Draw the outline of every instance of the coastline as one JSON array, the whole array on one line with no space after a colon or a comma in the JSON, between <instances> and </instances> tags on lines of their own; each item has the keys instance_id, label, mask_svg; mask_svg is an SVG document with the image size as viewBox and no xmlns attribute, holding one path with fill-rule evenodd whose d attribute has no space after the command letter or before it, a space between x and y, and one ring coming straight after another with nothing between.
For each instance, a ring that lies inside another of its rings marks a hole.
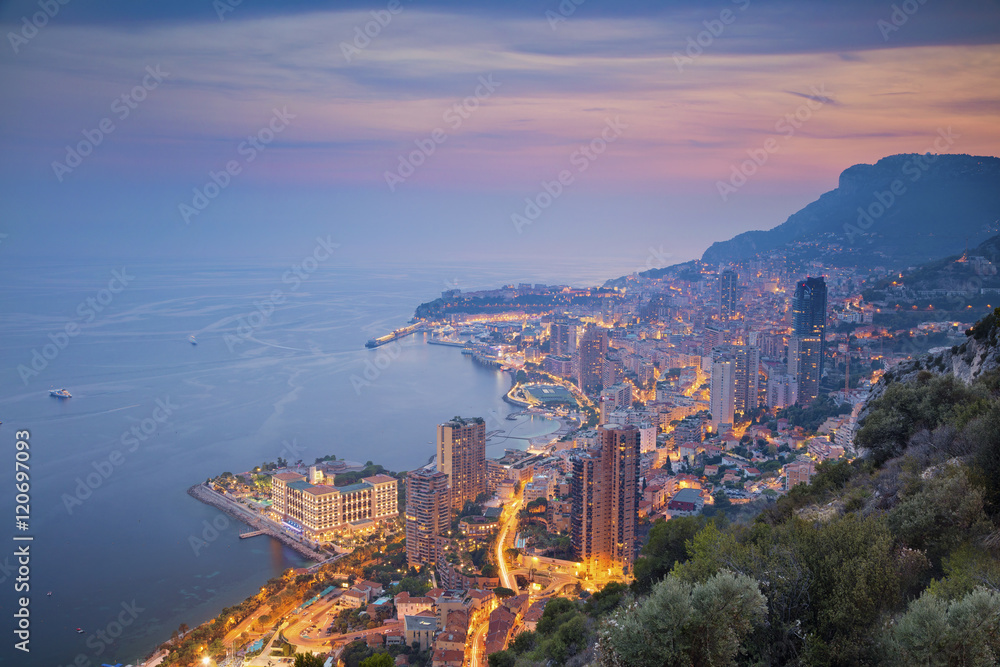
<instances>
[{"instance_id":1,"label":"coastline","mask_svg":"<svg viewBox=\"0 0 1000 667\"><path fill-rule=\"evenodd\" d=\"M233 518L279 541L310 561L322 562L330 558L329 554L320 553L295 540L288 535L274 528L272 524L252 514L241 505L209 488L202 483L191 487L187 490L187 494L201 502L216 508Z\"/></svg>"},{"instance_id":2,"label":"coastline","mask_svg":"<svg viewBox=\"0 0 1000 667\"><path fill-rule=\"evenodd\" d=\"M338 559L347 554L331 554L318 552L299 542L276 527L274 523L253 513L243 505L228 497L212 489L203 482L187 488L187 494L198 501L215 508L232 518L279 541L310 561L305 567L312 569L324 563ZM517 384L515 372L495 368L495 370L508 376L511 387L500 396L503 401L517 408L524 410L532 407L529 403L510 398L509 391ZM559 426L551 435L557 436L573 430L577 426L571 419L555 418ZM168 654L159 651L143 662L140 667L154 667ZM349 469L362 469L362 464L345 460ZM428 463L433 463L436 459L436 454L432 454ZM210 619L201 625L212 623L215 619Z\"/></svg>"}]
</instances>

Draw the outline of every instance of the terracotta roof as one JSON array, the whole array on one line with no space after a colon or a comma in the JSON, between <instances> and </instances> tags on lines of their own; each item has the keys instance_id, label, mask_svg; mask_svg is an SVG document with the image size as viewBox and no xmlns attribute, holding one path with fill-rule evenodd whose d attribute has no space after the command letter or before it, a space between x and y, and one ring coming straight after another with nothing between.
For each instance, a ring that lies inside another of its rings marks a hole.
<instances>
[{"instance_id":1,"label":"terracotta roof","mask_svg":"<svg viewBox=\"0 0 1000 667\"><path fill-rule=\"evenodd\" d=\"M461 665L464 661L464 651L439 649L433 653L432 660L434 664L452 664Z\"/></svg>"},{"instance_id":2,"label":"terracotta roof","mask_svg":"<svg viewBox=\"0 0 1000 667\"><path fill-rule=\"evenodd\" d=\"M532 604L524 615L523 620L525 623L536 622L541 619L547 600L543 599L537 601Z\"/></svg>"},{"instance_id":3,"label":"terracotta roof","mask_svg":"<svg viewBox=\"0 0 1000 667\"><path fill-rule=\"evenodd\" d=\"M392 482L397 482L396 478L383 474L378 474L370 477L362 478L363 481L372 484L382 484Z\"/></svg>"},{"instance_id":4,"label":"terracotta roof","mask_svg":"<svg viewBox=\"0 0 1000 667\"><path fill-rule=\"evenodd\" d=\"M335 487L322 485L314 485L302 490L303 492L318 496L321 495L328 495L336 493L339 494L339 490Z\"/></svg>"},{"instance_id":5,"label":"terracotta roof","mask_svg":"<svg viewBox=\"0 0 1000 667\"><path fill-rule=\"evenodd\" d=\"M485 590L480 590L476 589L468 592L468 596L471 598L480 599L488 599L493 598L495 594L491 591Z\"/></svg>"}]
</instances>

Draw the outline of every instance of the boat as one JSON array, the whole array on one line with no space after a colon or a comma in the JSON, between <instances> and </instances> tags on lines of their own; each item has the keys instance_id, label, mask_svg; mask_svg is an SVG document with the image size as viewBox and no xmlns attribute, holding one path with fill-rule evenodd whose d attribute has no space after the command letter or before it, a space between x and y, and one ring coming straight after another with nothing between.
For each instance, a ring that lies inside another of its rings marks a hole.
<instances>
[{"instance_id":1,"label":"boat","mask_svg":"<svg viewBox=\"0 0 1000 667\"><path fill-rule=\"evenodd\" d=\"M56 390L56 389L50 390L50 396L61 398L69 398L72 396L65 388Z\"/></svg>"},{"instance_id":2,"label":"boat","mask_svg":"<svg viewBox=\"0 0 1000 667\"><path fill-rule=\"evenodd\" d=\"M48 593L47 591L47 596L52 596L52 592L50 590Z\"/></svg>"},{"instance_id":3,"label":"boat","mask_svg":"<svg viewBox=\"0 0 1000 667\"><path fill-rule=\"evenodd\" d=\"M197 343L196 339L194 335L190 335L188 341L193 345L197 345Z\"/></svg>"},{"instance_id":4,"label":"boat","mask_svg":"<svg viewBox=\"0 0 1000 667\"><path fill-rule=\"evenodd\" d=\"M78 627L76 630L77 633L80 634L84 634L84 630Z\"/></svg>"}]
</instances>

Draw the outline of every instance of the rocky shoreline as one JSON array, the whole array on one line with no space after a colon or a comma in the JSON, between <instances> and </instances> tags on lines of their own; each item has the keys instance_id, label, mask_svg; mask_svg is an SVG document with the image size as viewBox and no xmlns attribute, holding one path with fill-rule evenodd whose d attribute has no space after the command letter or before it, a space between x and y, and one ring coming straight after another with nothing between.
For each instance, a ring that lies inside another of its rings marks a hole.
<instances>
[{"instance_id":1,"label":"rocky shoreline","mask_svg":"<svg viewBox=\"0 0 1000 667\"><path fill-rule=\"evenodd\" d=\"M223 512L233 518L281 542L307 559L318 562L328 559L329 555L317 551L299 542L270 524L253 515L241 505L208 488L202 483L189 488L187 493L194 498Z\"/></svg>"}]
</instances>

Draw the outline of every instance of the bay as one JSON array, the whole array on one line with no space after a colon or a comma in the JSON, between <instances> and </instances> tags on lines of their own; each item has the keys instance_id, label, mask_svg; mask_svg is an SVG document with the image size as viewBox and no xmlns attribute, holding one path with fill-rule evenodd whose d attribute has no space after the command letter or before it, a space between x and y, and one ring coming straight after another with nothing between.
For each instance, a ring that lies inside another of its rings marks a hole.
<instances>
[{"instance_id":1,"label":"bay","mask_svg":"<svg viewBox=\"0 0 1000 667\"><path fill-rule=\"evenodd\" d=\"M365 340L407 323L416 305L450 288L491 288L516 281L588 285L615 274L613 266L512 263L436 266L353 266L342 262L140 263L125 260L48 266L7 264L0 268L0 360L5 380L0 387L0 438L13 472L15 431L30 431L31 459L30 573L31 664L56 665L137 662L182 623L193 627L255 592L267 579L304 562L296 554L267 537L238 540L241 525L186 495L186 488L223 471L239 472L279 457L309 461L328 454L360 462L372 460L396 471L416 468L433 456L434 425L456 415L488 417L489 430L505 429L511 437L490 440L489 457L557 428L545 419L504 420L513 409L500 399L510 384L506 374L477 365L454 348L427 345L420 335L374 351L363 348ZM0 587L14 587L12 546L0 553ZM14 535L14 489L7 487L0 509ZM2 664L26 664L7 640L0 651ZM0 597L11 638L14 593ZM71 399L50 398L48 389L65 387L73 394Z\"/></svg>"}]
</instances>

